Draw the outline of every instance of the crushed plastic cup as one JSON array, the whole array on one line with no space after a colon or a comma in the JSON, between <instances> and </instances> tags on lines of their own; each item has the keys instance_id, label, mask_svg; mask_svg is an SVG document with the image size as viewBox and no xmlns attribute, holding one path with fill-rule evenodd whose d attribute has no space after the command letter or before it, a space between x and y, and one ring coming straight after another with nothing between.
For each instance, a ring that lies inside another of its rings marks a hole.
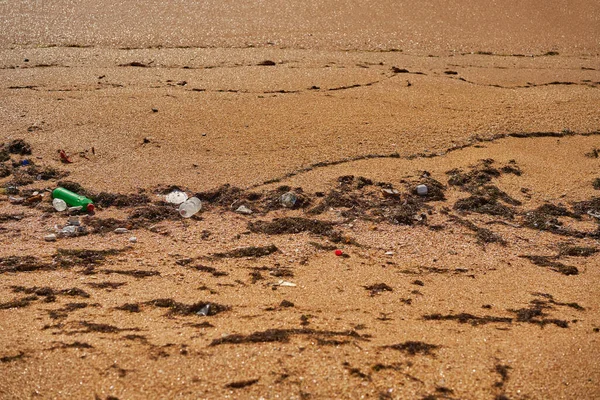
<instances>
[{"instance_id":1,"label":"crushed plastic cup","mask_svg":"<svg viewBox=\"0 0 600 400\"><path fill-rule=\"evenodd\" d=\"M426 185L422 184L421 184L416 187L416 191L419 196L426 196L428 193L428 188Z\"/></svg>"},{"instance_id":2,"label":"crushed plastic cup","mask_svg":"<svg viewBox=\"0 0 600 400\"><path fill-rule=\"evenodd\" d=\"M197 197L192 197L187 200L181 204L178 210L180 214L183 218L190 218L200 210L202 206L200 199L196 198Z\"/></svg>"},{"instance_id":3,"label":"crushed plastic cup","mask_svg":"<svg viewBox=\"0 0 600 400\"><path fill-rule=\"evenodd\" d=\"M297 196L292 192L286 192L281 196L280 200L282 205L287 208L293 208L296 203L297 199Z\"/></svg>"},{"instance_id":4,"label":"crushed plastic cup","mask_svg":"<svg viewBox=\"0 0 600 400\"><path fill-rule=\"evenodd\" d=\"M63 200L58 198L54 198L56 199L53 199L52 204L55 210L59 212L65 211L68 207L66 202Z\"/></svg>"},{"instance_id":5,"label":"crushed plastic cup","mask_svg":"<svg viewBox=\"0 0 600 400\"><path fill-rule=\"evenodd\" d=\"M176 190L166 195L165 200L169 203L175 204L178 205L184 203L187 199L188 201L188 197L186 193L178 190Z\"/></svg>"},{"instance_id":6,"label":"crushed plastic cup","mask_svg":"<svg viewBox=\"0 0 600 400\"><path fill-rule=\"evenodd\" d=\"M208 316L210 312L210 304L206 304L206 305L202 307L199 311L196 312L197 315L204 316Z\"/></svg>"}]
</instances>

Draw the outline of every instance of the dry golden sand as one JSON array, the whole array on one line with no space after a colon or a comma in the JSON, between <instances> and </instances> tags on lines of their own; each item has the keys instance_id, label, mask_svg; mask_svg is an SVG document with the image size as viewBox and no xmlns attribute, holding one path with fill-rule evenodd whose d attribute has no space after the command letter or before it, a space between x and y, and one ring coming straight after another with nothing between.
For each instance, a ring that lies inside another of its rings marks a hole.
<instances>
[{"instance_id":1,"label":"dry golden sand","mask_svg":"<svg viewBox=\"0 0 600 400\"><path fill-rule=\"evenodd\" d=\"M27 157L41 167L54 167L93 193L143 193L152 203L100 207L85 223L90 234L46 243L42 238L68 217L52 210L47 192L42 203L19 206L0 194L0 397L131 399L170 398L592 399L600 397L600 254L565 254L566 248L600 249L598 220L586 212L600 213L600 201L580 204L600 196L592 184L600 175L600 78L600 4L594 1L550 2L534 6L515 1L423 2L209 2L61 2L0 2L0 143L23 139L32 145L32 155L10 155L15 162ZM203 212L186 221L167 213L151 222L137 216L140 210L158 210L161 193L172 184L204 197ZM256 232L256 222L290 217L331 222L332 230L281 234ZM504 216L455 209L457 202L484 190L493 198L492 184L506 194L492 206ZM486 188L450 185L448 170L493 171ZM426 172L443 185L445 199L423 202L411 192ZM306 202L292 211L277 205L281 185L294 188ZM541 215L543 231L530 224L533 211L546 203L566 208L563 216ZM266 256L214 257L239 248L273 246L278 250ZM93 262L65 254L66 250L110 251ZM56 187L58 178L23 185L22 194ZM256 211L250 217L232 212L242 203ZM64 149L75 162L61 165L56 150ZM16 167L0 184L5 187L25 169ZM399 198L384 198L382 186L398 189ZM132 228L126 235L112 233L115 226ZM208 302L212 316L196 314ZM363 188L359 175L373 181ZM407 220L397 217L412 206ZM297 286L277 286L281 279Z\"/></svg>"}]
</instances>

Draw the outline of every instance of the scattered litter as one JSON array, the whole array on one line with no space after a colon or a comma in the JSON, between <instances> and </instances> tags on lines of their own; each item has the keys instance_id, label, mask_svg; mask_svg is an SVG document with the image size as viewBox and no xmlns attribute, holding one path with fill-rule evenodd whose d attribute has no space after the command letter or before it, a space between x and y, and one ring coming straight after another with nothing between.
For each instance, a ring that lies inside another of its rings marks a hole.
<instances>
[{"instance_id":1,"label":"scattered litter","mask_svg":"<svg viewBox=\"0 0 600 400\"><path fill-rule=\"evenodd\" d=\"M75 206L73 207L69 207L68 210L69 213L75 213L80 211L84 208L81 206Z\"/></svg>"},{"instance_id":2,"label":"scattered litter","mask_svg":"<svg viewBox=\"0 0 600 400\"><path fill-rule=\"evenodd\" d=\"M586 213L592 217L599 219L600 219L600 215L599 213L591 212L593 211L589 211Z\"/></svg>"},{"instance_id":3,"label":"scattered litter","mask_svg":"<svg viewBox=\"0 0 600 400\"><path fill-rule=\"evenodd\" d=\"M70 158L66 153L63 149L59 150L59 155L61 162L66 163L73 163L73 162Z\"/></svg>"},{"instance_id":4,"label":"scattered litter","mask_svg":"<svg viewBox=\"0 0 600 400\"><path fill-rule=\"evenodd\" d=\"M70 216L68 220L68 225L75 226L80 226L80 222L79 217L75 216Z\"/></svg>"},{"instance_id":5,"label":"scattered litter","mask_svg":"<svg viewBox=\"0 0 600 400\"><path fill-rule=\"evenodd\" d=\"M55 234L51 234L44 236L44 240L48 242L53 242L57 240L57 235Z\"/></svg>"},{"instance_id":6,"label":"scattered litter","mask_svg":"<svg viewBox=\"0 0 600 400\"><path fill-rule=\"evenodd\" d=\"M422 184L416 187L416 191L419 196L426 196L428 193L428 188L426 185Z\"/></svg>"},{"instance_id":7,"label":"scattered litter","mask_svg":"<svg viewBox=\"0 0 600 400\"><path fill-rule=\"evenodd\" d=\"M121 234L127 233L129 230L125 228L116 228L114 231L114 233Z\"/></svg>"},{"instance_id":8,"label":"scattered litter","mask_svg":"<svg viewBox=\"0 0 600 400\"><path fill-rule=\"evenodd\" d=\"M249 215L253 213L253 211L249 208L244 205L241 205L243 206L238 207L235 212L246 215Z\"/></svg>"},{"instance_id":9,"label":"scattered litter","mask_svg":"<svg viewBox=\"0 0 600 400\"><path fill-rule=\"evenodd\" d=\"M189 218L196 214L201 209L202 205L201 200L196 197L192 197L181 204L178 210L181 216L185 218Z\"/></svg>"},{"instance_id":10,"label":"scattered litter","mask_svg":"<svg viewBox=\"0 0 600 400\"><path fill-rule=\"evenodd\" d=\"M383 188L382 191L384 197L398 197L400 196L400 192L399 191L395 189Z\"/></svg>"},{"instance_id":11,"label":"scattered litter","mask_svg":"<svg viewBox=\"0 0 600 400\"><path fill-rule=\"evenodd\" d=\"M65 237L78 236L83 235L87 233L87 229L82 226L78 226L69 225L62 227L63 228L58 227L58 231L57 233L59 237Z\"/></svg>"},{"instance_id":12,"label":"scattered litter","mask_svg":"<svg viewBox=\"0 0 600 400\"><path fill-rule=\"evenodd\" d=\"M275 284L275 286L290 287L296 287L297 285L291 282L286 281L282 280L279 280L277 284Z\"/></svg>"},{"instance_id":13,"label":"scattered litter","mask_svg":"<svg viewBox=\"0 0 600 400\"><path fill-rule=\"evenodd\" d=\"M23 203L25 199L23 197L19 197L9 196L9 198L8 199L11 204L21 204Z\"/></svg>"},{"instance_id":14,"label":"scattered litter","mask_svg":"<svg viewBox=\"0 0 600 400\"><path fill-rule=\"evenodd\" d=\"M65 201L61 199L57 198L55 198L54 200L53 198L52 204L55 210L59 212L65 211L67 209L67 205Z\"/></svg>"},{"instance_id":15,"label":"scattered litter","mask_svg":"<svg viewBox=\"0 0 600 400\"><path fill-rule=\"evenodd\" d=\"M282 205L287 208L293 208L296 203L297 199L297 196L292 192L286 192L281 196L280 200Z\"/></svg>"},{"instance_id":16,"label":"scattered litter","mask_svg":"<svg viewBox=\"0 0 600 400\"><path fill-rule=\"evenodd\" d=\"M178 205L184 203L187 199L188 201L188 195L184 192L177 190L176 190L165 196L165 198L166 202Z\"/></svg>"},{"instance_id":17,"label":"scattered litter","mask_svg":"<svg viewBox=\"0 0 600 400\"><path fill-rule=\"evenodd\" d=\"M74 207L81 207L80 210L84 209L89 212L94 212L95 207L91 199L89 199L84 196L79 195L66 189L62 187L57 187L52 193L53 198L56 199L57 198L62 200L68 205Z\"/></svg>"},{"instance_id":18,"label":"scattered litter","mask_svg":"<svg viewBox=\"0 0 600 400\"><path fill-rule=\"evenodd\" d=\"M335 250L335 255L337 256L341 256L343 255L343 251L339 249Z\"/></svg>"},{"instance_id":19,"label":"scattered litter","mask_svg":"<svg viewBox=\"0 0 600 400\"><path fill-rule=\"evenodd\" d=\"M390 256L394 255L394 252L392 251L388 251L384 253L385 255Z\"/></svg>"},{"instance_id":20,"label":"scattered litter","mask_svg":"<svg viewBox=\"0 0 600 400\"><path fill-rule=\"evenodd\" d=\"M206 305L202 307L199 311L196 312L197 315L204 316L208 316L210 311L210 304L206 304Z\"/></svg>"},{"instance_id":21,"label":"scattered litter","mask_svg":"<svg viewBox=\"0 0 600 400\"><path fill-rule=\"evenodd\" d=\"M133 243L137 243L137 237L133 236L129 238L129 242Z\"/></svg>"},{"instance_id":22,"label":"scattered litter","mask_svg":"<svg viewBox=\"0 0 600 400\"><path fill-rule=\"evenodd\" d=\"M40 194L35 194L31 196L30 196L24 200L24 203L29 204L38 203L42 201L43 200L43 196Z\"/></svg>"}]
</instances>

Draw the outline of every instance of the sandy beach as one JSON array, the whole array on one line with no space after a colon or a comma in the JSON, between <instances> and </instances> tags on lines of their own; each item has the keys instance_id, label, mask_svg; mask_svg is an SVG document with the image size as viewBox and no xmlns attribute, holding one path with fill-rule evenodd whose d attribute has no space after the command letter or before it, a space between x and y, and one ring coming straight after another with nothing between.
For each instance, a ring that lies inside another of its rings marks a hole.
<instances>
[{"instance_id":1,"label":"sandy beach","mask_svg":"<svg viewBox=\"0 0 600 400\"><path fill-rule=\"evenodd\" d=\"M0 381L0 399L218 399L600 399L600 67L600 4L590 1L558 2L394 2L389 1L231 2L50 2L0 1ZM94 200L94 214L54 210L51 191L59 185ZM202 210L187 220L164 197L176 189L202 200ZM291 191L297 199L287 208L280 197ZM71 218L76 235L60 234Z\"/></svg>"}]
</instances>

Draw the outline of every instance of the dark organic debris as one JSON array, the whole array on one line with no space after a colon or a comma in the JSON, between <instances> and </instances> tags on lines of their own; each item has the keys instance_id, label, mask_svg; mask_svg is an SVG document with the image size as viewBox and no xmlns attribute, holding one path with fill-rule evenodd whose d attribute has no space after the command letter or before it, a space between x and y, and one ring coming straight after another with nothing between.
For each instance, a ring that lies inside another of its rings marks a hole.
<instances>
[{"instance_id":1,"label":"dark organic debris","mask_svg":"<svg viewBox=\"0 0 600 400\"><path fill-rule=\"evenodd\" d=\"M16 139L9 142L7 148L8 152L12 154L25 155L31 155L32 153L31 145L22 139Z\"/></svg>"},{"instance_id":2,"label":"dark organic debris","mask_svg":"<svg viewBox=\"0 0 600 400\"><path fill-rule=\"evenodd\" d=\"M127 282L88 282L87 285L94 288L95 289L117 289L121 287L122 286L127 285Z\"/></svg>"},{"instance_id":3,"label":"dark organic debris","mask_svg":"<svg viewBox=\"0 0 600 400\"><path fill-rule=\"evenodd\" d=\"M141 270L121 270L107 269L99 271L105 274L116 274L130 276L137 278L144 278L154 276L159 276L161 275L159 271Z\"/></svg>"},{"instance_id":4,"label":"dark organic debris","mask_svg":"<svg viewBox=\"0 0 600 400\"><path fill-rule=\"evenodd\" d=\"M150 64L139 62L134 61L134 62L119 64L120 67L137 67L146 68L150 67Z\"/></svg>"},{"instance_id":5,"label":"dark organic debris","mask_svg":"<svg viewBox=\"0 0 600 400\"><path fill-rule=\"evenodd\" d=\"M565 275L577 275L579 272L577 268L573 266L569 266L562 263L558 261L556 261L556 257L550 256L524 255L518 257L529 259L533 264L540 266L549 268L557 272L561 273Z\"/></svg>"},{"instance_id":6,"label":"dark organic debris","mask_svg":"<svg viewBox=\"0 0 600 400\"><path fill-rule=\"evenodd\" d=\"M593 188L597 190L600 190L600 178L595 178L593 182L592 183Z\"/></svg>"},{"instance_id":7,"label":"dark organic debris","mask_svg":"<svg viewBox=\"0 0 600 400\"><path fill-rule=\"evenodd\" d=\"M564 245L559 247L559 256L585 257L588 257L593 255L600 251L598 248L593 247L579 246L574 246Z\"/></svg>"},{"instance_id":8,"label":"dark organic debris","mask_svg":"<svg viewBox=\"0 0 600 400\"><path fill-rule=\"evenodd\" d=\"M59 295L87 298L91 297L88 293L81 289L75 287L66 289L56 290L49 287L37 287L11 286L12 292L17 293L33 294L39 296L50 298L54 298Z\"/></svg>"},{"instance_id":9,"label":"dark organic debris","mask_svg":"<svg viewBox=\"0 0 600 400\"><path fill-rule=\"evenodd\" d=\"M360 340L367 340L366 338L354 331L323 331L306 328L294 328L290 329L269 329L264 331L256 332L247 335L237 334L230 335L213 340L209 345L212 346L227 344L260 343L278 342L285 343L289 342L291 336L298 335L306 335L320 337L333 337L337 336L348 337Z\"/></svg>"},{"instance_id":10,"label":"dark organic debris","mask_svg":"<svg viewBox=\"0 0 600 400\"><path fill-rule=\"evenodd\" d=\"M81 249L57 249L53 260L61 267L66 268L74 267L78 266L92 268L97 265L101 265L105 262L107 257L119 254L120 253L126 251L126 249L111 249L103 250Z\"/></svg>"},{"instance_id":11,"label":"dark organic debris","mask_svg":"<svg viewBox=\"0 0 600 400\"><path fill-rule=\"evenodd\" d=\"M8 256L6 257L0 257L0 273L15 272L27 272L43 270L53 270L57 267L51 264L42 262L33 256Z\"/></svg>"},{"instance_id":12,"label":"dark organic debris","mask_svg":"<svg viewBox=\"0 0 600 400\"><path fill-rule=\"evenodd\" d=\"M379 284L375 284L368 286L364 286L364 288L370 292L370 296L374 296L381 293L385 291L393 292L393 290L391 287L384 283L377 283Z\"/></svg>"},{"instance_id":13,"label":"dark organic debris","mask_svg":"<svg viewBox=\"0 0 600 400\"><path fill-rule=\"evenodd\" d=\"M287 217L285 218L277 218L272 221L262 221L250 222L248 226L251 232L269 234L269 235L278 234L295 234L307 231L319 235L327 235L331 234L334 223L326 221L323 221L298 217Z\"/></svg>"},{"instance_id":14,"label":"dark organic debris","mask_svg":"<svg viewBox=\"0 0 600 400\"><path fill-rule=\"evenodd\" d=\"M206 272L209 273L215 277L219 277L226 276L229 274L226 272L217 270L216 268L202 265L196 265L190 267L194 269L202 272Z\"/></svg>"},{"instance_id":15,"label":"dark organic debris","mask_svg":"<svg viewBox=\"0 0 600 400\"><path fill-rule=\"evenodd\" d=\"M433 355L432 351L437 349L441 346L426 343L419 341L405 341L407 342L392 345L384 346L384 348L396 350L404 352L412 356L418 354L429 355Z\"/></svg>"},{"instance_id":16,"label":"dark organic debris","mask_svg":"<svg viewBox=\"0 0 600 400\"><path fill-rule=\"evenodd\" d=\"M3 303L0 303L0 310L7 309L28 307L32 301L38 300L37 299L37 297L33 296L29 296L24 298Z\"/></svg>"},{"instance_id":17,"label":"dark organic debris","mask_svg":"<svg viewBox=\"0 0 600 400\"><path fill-rule=\"evenodd\" d=\"M561 235L575 237L584 237L588 235L587 233L569 229L562 226L562 222L556 217L566 217L578 219L589 210L588 205L592 204L588 202L574 203L575 212L571 212L564 207L547 203L532 211L526 212L524 219L524 226L534 229L545 231ZM598 205L600 206L600 200Z\"/></svg>"},{"instance_id":18,"label":"dark organic debris","mask_svg":"<svg viewBox=\"0 0 600 400\"><path fill-rule=\"evenodd\" d=\"M141 310L139 304L135 303L127 303L120 306L116 307L115 308L115 309L125 311L134 313L138 313L142 311Z\"/></svg>"},{"instance_id":19,"label":"dark organic debris","mask_svg":"<svg viewBox=\"0 0 600 400\"><path fill-rule=\"evenodd\" d=\"M548 315L543 310L551 307L543 303L538 302L534 302L531 306L527 308L523 308L515 310L508 310L516 314L516 318L517 322L524 322L538 325L542 327L548 324L553 324L559 327L564 328L568 328L568 321L551 318L544 318Z\"/></svg>"},{"instance_id":20,"label":"dark organic debris","mask_svg":"<svg viewBox=\"0 0 600 400\"><path fill-rule=\"evenodd\" d=\"M283 299L279 306L281 307L288 308L293 307L295 306L293 302Z\"/></svg>"},{"instance_id":21,"label":"dark organic debris","mask_svg":"<svg viewBox=\"0 0 600 400\"><path fill-rule=\"evenodd\" d=\"M87 226L93 228L94 233L103 233L112 232L118 228L124 228L131 229L136 228L129 221L121 220L113 218L100 218L96 216L86 216L82 218L82 222Z\"/></svg>"},{"instance_id":22,"label":"dark organic debris","mask_svg":"<svg viewBox=\"0 0 600 400\"><path fill-rule=\"evenodd\" d=\"M213 257L220 258L234 258L257 257L262 257L267 256L274 253L278 251L278 248L274 245L270 245L262 247L252 246L235 249L228 252L221 253L217 253L213 254Z\"/></svg>"},{"instance_id":23,"label":"dark organic debris","mask_svg":"<svg viewBox=\"0 0 600 400\"><path fill-rule=\"evenodd\" d=\"M460 323L469 323L474 326L480 325L484 325L490 323L506 323L511 324L514 319L506 317L484 316L477 316L467 313L453 314L443 315L438 313L425 315L424 314L423 319L428 321L433 320L452 320L456 321Z\"/></svg>"},{"instance_id":24,"label":"dark organic debris","mask_svg":"<svg viewBox=\"0 0 600 400\"><path fill-rule=\"evenodd\" d=\"M11 175L12 171L13 170L11 165L7 163L1 162L2 160L2 153L0 153L0 178L3 178Z\"/></svg>"},{"instance_id":25,"label":"dark organic debris","mask_svg":"<svg viewBox=\"0 0 600 400\"><path fill-rule=\"evenodd\" d=\"M175 220L181 218L179 214L175 208L171 206L163 205L150 205L135 209L129 216L128 219L137 223L143 224L147 222L157 222L165 220Z\"/></svg>"},{"instance_id":26,"label":"dark organic debris","mask_svg":"<svg viewBox=\"0 0 600 400\"><path fill-rule=\"evenodd\" d=\"M24 358L25 354L24 352L20 351L19 354L11 356L6 356L0 357L0 362L3 363L7 363L19 360L23 358Z\"/></svg>"},{"instance_id":27,"label":"dark organic debris","mask_svg":"<svg viewBox=\"0 0 600 400\"><path fill-rule=\"evenodd\" d=\"M19 221L24 218L24 214L22 213L16 213L12 214L6 213L1 213L0 216L0 223L10 221Z\"/></svg>"},{"instance_id":28,"label":"dark organic debris","mask_svg":"<svg viewBox=\"0 0 600 400\"><path fill-rule=\"evenodd\" d=\"M488 229L479 227L470 221L461 218L456 216L450 216L451 220L456 222L470 230L475 232L477 239L480 244L491 243L498 243L503 246L506 245L506 241L502 237Z\"/></svg>"},{"instance_id":29,"label":"dark organic debris","mask_svg":"<svg viewBox=\"0 0 600 400\"><path fill-rule=\"evenodd\" d=\"M600 213L600 197L593 197L589 200L578 202L573 203L573 209L574 213L573 217L576 218L582 216L586 214L590 211L592 211L596 213Z\"/></svg>"},{"instance_id":30,"label":"dark organic debris","mask_svg":"<svg viewBox=\"0 0 600 400\"><path fill-rule=\"evenodd\" d=\"M455 202L454 209L458 211L470 211L478 213L501 216L508 218L513 218L514 212L510 207L502 204L495 198L486 196L473 195Z\"/></svg>"},{"instance_id":31,"label":"dark organic debris","mask_svg":"<svg viewBox=\"0 0 600 400\"><path fill-rule=\"evenodd\" d=\"M139 328L120 328L112 325L99 323L95 323L86 321L80 321L75 324L85 329L76 331L68 332L69 334L98 332L101 333L116 333L124 331L139 331Z\"/></svg>"},{"instance_id":32,"label":"dark organic debris","mask_svg":"<svg viewBox=\"0 0 600 400\"><path fill-rule=\"evenodd\" d=\"M59 342L57 346L56 346L51 349L56 349L60 348L63 349L67 348L88 349L93 348L93 346L87 343L78 341L75 341L71 343L65 343Z\"/></svg>"},{"instance_id":33,"label":"dark organic debris","mask_svg":"<svg viewBox=\"0 0 600 400\"><path fill-rule=\"evenodd\" d=\"M121 207L138 206L146 204L150 202L150 200L148 196L144 194L117 194L105 192L101 192L90 196L96 205L103 207L108 207L112 206L117 207Z\"/></svg>"},{"instance_id":34,"label":"dark organic debris","mask_svg":"<svg viewBox=\"0 0 600 400\"><path fill-rule=\"evenodd\" d=\"M259 380L258 378L256 379L245 380L232 382L225 385L226 388L238 389L243 388L254 385L255 384L260 381Z\"/></svg>"},{"instance_id":35,"label":"dark organic debris","mask_svg":"<svg viewBox=\"0 0 600 400\"><path fill-rule=\"evenodd\" d=\"M593 158L599 158L600 156L600 149L596 148L593 148L590 152L586 153L585 154L586 157Z\"/></svg>"},{"instance_id":36,"label":"dark organic debris","mask_svg":"<svg viewBox=\"0 0 600 400\"><path fill-rule=\"evenodd\" d=\"M217 190L195 193L195 197L205 202L217 204L223 206L228 206L241 197L243 191L240 188L234 187L228 184L226 184L216 189Z\"/></svg>"},{"instance_id":37,"label":"dark organic debris","mask_svg":"<svg viewBox=\"0 0 600 400\"><path fill-rule=\"evenodd\" d=\"M181 315L185 316L190 315L214 316L222 312L230 310L231 307L211 302L198 302L190 305L178 302L168 298L163 299L157 299L146 302L145 304L160 308L168 308L169 310L168 315Z\"/></svg>"}]
</instances>

